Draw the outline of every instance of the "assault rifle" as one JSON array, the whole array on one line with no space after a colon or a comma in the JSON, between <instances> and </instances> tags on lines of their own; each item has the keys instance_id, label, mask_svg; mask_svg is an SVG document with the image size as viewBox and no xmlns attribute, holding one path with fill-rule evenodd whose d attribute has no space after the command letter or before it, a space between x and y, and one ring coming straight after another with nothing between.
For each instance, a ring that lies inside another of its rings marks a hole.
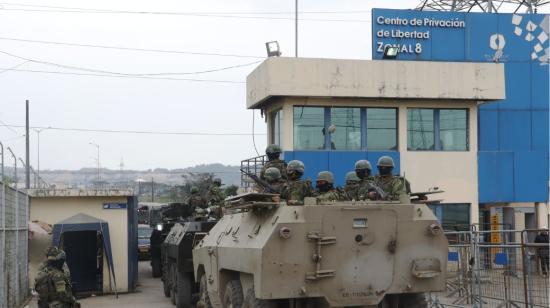
<instances>
[{"instance_id":1,"label":"assault rifle","mask_svg":"<svg viewBox=\"0 0 550 308\"><path fill-rule=\"evenodd\" d=\"M372 181L370 184L369 182L369 187L368 191L370 192L372 191L376 192L376 193L381 200L386 200L386 199L388 195L384 190L374 183Z\"/></svg>"},{"instance_id":2,"label":"assault rifle","mask_svg":"<svg viewBox=\"0 0 550 308\"><path fill-rule=\"evenodd\" d=\"M271 186L268 182L260 178L256 175L252 173L246 171L242 169L239 170L246 175L253 180L254 180L255 183L264 189L269 193L278 194L281 192Z\"/></svg>"}]
</instances>

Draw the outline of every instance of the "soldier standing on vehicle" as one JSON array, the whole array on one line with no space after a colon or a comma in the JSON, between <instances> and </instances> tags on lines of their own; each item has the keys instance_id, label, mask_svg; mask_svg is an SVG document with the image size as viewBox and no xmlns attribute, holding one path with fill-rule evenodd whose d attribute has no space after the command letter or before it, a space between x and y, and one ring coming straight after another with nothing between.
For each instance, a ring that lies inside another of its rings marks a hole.
<instances>
[{"instance_id":1,"label":"soldier standing on vehicle","mask_svg":"<svg viewBox=\"0 0 550 308\"><path fill-rule=\"evenodd\" d=\"M205 209L207 208L207 203L205 198L200 195L199 190L197 186L193 186L192 188L191 186L190 194L191 194L187 201L187 204L191 207L193 211L198 208Z\"/></svg>"},{"instance_id":2,"label":"soldier standing on vehicle","mask_svg":"<svg viewBox=\"0 0 550 308\"><path fill-rule=\"evenodd\" d=\"M378 159L377 166L379 174L375 176L374 180L374 184L380 188L386 193L386 197L381 199L388 200L399 200L401 195L406 194L404 179L393 175L392 172L394 167L394 163L393 159L389 156L383 156ZM373 191L368 194L372 195Z\"/></svg>"},{"instance_id":3,"label":"soldier standing on vehicle","mask_svg":"<svg viewBox=\"0 0 550 308\"><path fill-rule=\"evenodd\" d=\"M260 173L260 177L262 180L266 180L265 173L268 168L274 167L279 169L282 179L286 180L287 178L286 171L287 163L279 158L282 151L279 145L274 144L270 144L266 149L266 153L268 160L263 167Z\"/></svg>"},{"instance_id":4,"label":"soldier standing on vehicle","mask_svg":"<svg viewBox=\"0 0 550 308\"><path fill-rule=\"evenodd\" d=\"M539 257L540 261L542 274L545 276L548 275L549 261L549 238L548 229L545 227L543 227L541 232L536 236L534 242L538 244L542 244L546 245L543 247L537 247L537 253Z\"/></svg>"},{"instance_id":5,"label":"soldier standing on vehicle","mask_svg":"<svg viewBox=\"0 0 550 308\"><path fill-rule=\"evenodd\" d=\"M259 187L259 191L263 193L276 193L281 194L282 190L286 183L286 181L282 179L282 177L281 173L278 168L272 167L266 169L264 174L265 180L269 185L270 186L269 188L263 187L265 188ZM271 190L273 189L274 191Z\"/></svg>"},{"instance_id":6,"label":"soldier standing on vehicle","mask_svg":"<svg viewBox=\"0 0 550 308\"><path fill-rule=\"evenodd\" d=\"M348 199L344 195L344 193L339 191L333 187L334 183L334 178L333 174L329 171L323 171L318 174L316 181L316 197L319 202L335 201L339 200L343 200Z\"/></svg>"},{"instance_id":7,"label":"soldier standing on vehicle","mask_svg":"<svg viewBox=\"0 0 550 308\"><path fill-rule=\"evenodd\" d=\"M350 200L359 200L358 195L359 186L360 180L357 176L355 171L351 171L346 174L345 181L347 182L345 183L344 190L346 194Z\"/></svg>"},{"instance_id":8,"label":"soldier standing on vehicle","mask_svg":"<svg viewBox=\"0 0 550 308\"><path fill-rule=\"evenodd\" d=\"M287 175L288 181L284 188L282 192L281 197L286 200L288 205L303 205L304 199L305 197L309 197L313 195L313 190L312 190L310 182L301 180L303 174L305 169L303 162L297 160L293 160L288 163L287 170Z\"/></svg>"},{"instance_id":9,"label":"soldier standing on vehicle","mask_svg":"<svg viewBox=\"0 0 550 308\"><path fill-rule=\"evenodd\" d=\"M221 189L222 182L220 178L215 178L212 183L209 189L207 200L208 200L208 204L219 219L223 215L222 206L223 208L223 203L226 197L224 193Z\"/></svg>"},{"instance_id":10,"label":"soldier standing on vehicle","mask_svg":"<svg viewBox=\"0 0 550 308\"><path fill-rule=\"evenodd\" d=\"M47 260L45 266L41 266L35 280L35 290L39 293L38 306L40 308L52 307L59 308L65 308L80 307L80 304L77 302L72 293L70 275L64 270L64 266L66 259L66 255L64 251L59 249L56 247L49 247L46 254L47 256Z\"/></svg>"}]
</instances>

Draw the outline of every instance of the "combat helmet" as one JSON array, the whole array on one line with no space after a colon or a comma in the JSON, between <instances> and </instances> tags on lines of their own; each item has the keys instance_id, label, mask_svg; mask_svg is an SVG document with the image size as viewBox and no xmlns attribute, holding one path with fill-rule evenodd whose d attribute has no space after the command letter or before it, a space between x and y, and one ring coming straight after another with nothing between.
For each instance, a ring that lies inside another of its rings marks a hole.
<instances>
[{"instance_id":1,"label":"combat helmet","mask_svg":"<svg viewBox=\"0 0 550 308\"><path fill-rule=\"evenodd\" d=\"M318 173L316 181L325 181L330 184L333 184L334 182L334 176L332 172L328 171L322 171Z\"/></svg>"},{"instance_id":2,"label":"combat helmet","mask_svg":"<svg viewBox=\"0 0 550 308\"><path fill-rule=\"evenodd\" d=\"M264 176L268 181L275 181L281 178L281 174L279 169L274 167L271 167L266 169Z\"/></svg>"},{"instance_id":3,"label":"combat helmet","mask_svg":"<svg viewBox=\"0 0 550 308\"><path fill-rule=\"evenodd\" d=\"M355 169L358 170L365 169L369 170L373 170L372 169L370 162L367 160L358 160L355 164Z\"/></svg>"},{"instance_id":4,"label":"combat helmet","mask_svg":"<svg viewBox=\"0 0 550 308\"><path fill-rule=\"evenodd\" d=\"M282 150L279 145L273 144L271 144L267 146L266 150L266 154L279 154L283 151Z\"/></svg>"},{"instance_id":5,"label":"combat helmet","mask_svg":"<svg viewBox=\"0 0 550 308\"><path fill-rule=\"evenodd\" d=\"M355 171L350 171L346 173L345 179L346 183L360 182L360 180Z\"/></svg>"},{"instance_id":6,"label":"combat helmet","mask_svg":"<svg viewBox=\"0 0 550 308\"><path fill-rule=\"evenodd\" d=\"M377 167L394 167L394 163L393 159L389 156L383 156L379 158L377 162Z\"/></svg>"},{"instance_id":7,"label":"combat helmet","mask_svg":"<svg viewBox=\"0 0 550 308\"><path fill-rule=\"evenodd\" d=\"M47 259L51 261L62 260L66 260L66 255L64 251L55 246L51 246L46 249L46 255Z\"/></svg>"},{"instance_id":8,"label":"combat helmet","mask_svg":"<svg viewBox=\"0 0 550 308\"><path fill-rule=\"evenodd\" d=\"M287 172L298 172L303 174L305 169L305 167L302 161L298 160L293 160L289 162L287 166Z\"/></svg>"}]
</instances>

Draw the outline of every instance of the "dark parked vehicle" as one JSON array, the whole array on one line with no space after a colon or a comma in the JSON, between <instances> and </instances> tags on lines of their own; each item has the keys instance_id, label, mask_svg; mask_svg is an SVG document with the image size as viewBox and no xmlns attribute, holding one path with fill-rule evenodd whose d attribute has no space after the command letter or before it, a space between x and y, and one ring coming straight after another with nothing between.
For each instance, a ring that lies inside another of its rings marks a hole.
<instances>
[{"instance_id":1,"label":"dark parked vehicle","mask_svg":"<svg viewBox=\"0 0 550 308\"><path fill-rule=\"evenodd\" d=\"M153 230L149 225L145 225L141 224L139 225L138 226L138 256L140 260L146 260L150 259L151 256L150 251L151 253L150 237Z\"/></svg>"}]
</instances>

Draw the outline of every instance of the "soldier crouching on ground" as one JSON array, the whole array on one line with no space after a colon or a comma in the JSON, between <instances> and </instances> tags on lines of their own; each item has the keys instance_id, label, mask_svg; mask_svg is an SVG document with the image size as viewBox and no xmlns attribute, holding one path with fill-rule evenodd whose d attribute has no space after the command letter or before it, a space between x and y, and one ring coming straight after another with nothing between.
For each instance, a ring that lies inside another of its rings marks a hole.
<instances>
[{"instance_id":1,"label":"soldier crouching on ground","mask_svg":"<svg viewBox=\"0 0 550 308\"><path fill-rule=\"evenodd\" d=\"M293 160L288 163L287 170L287 175L288 181L286 185L285 185L281 194L281 198L286 200L288 205L303 205L305 197L311 197L313 193L310 182L301 180L303 174L305 169L303 162L297 160Z\"/></svg>"},{"instance_id":2,"label":"soldier crouching on ground","mask_svg":"<svg viewBox=\"0 0 550 308\"><path fill-rule=\"evenodd\" d=\"M318 174L316 181L316 197L318 202L336 201L340 200L344 200L348 199L342 191L333 188L334 182L334 177L332 173L328 171L323 171Z\"/></svg>"},{"instance_id":3,"label":"soldier crouching on ground","mask_svg":"<svg viewBox=\"0 0 550 308\"><path fill-rule=\"evenodd\" d=\"M49 247L47 250L47 261L43 266L41 265L35 281L35 289L39 295L38 304L38 308L65 308L80 307L80 305L73 296L71 286L70 274L63 269L65 264L66 256L64 251L59 249L56 247Z\"/></svg>"}]
</instances>

